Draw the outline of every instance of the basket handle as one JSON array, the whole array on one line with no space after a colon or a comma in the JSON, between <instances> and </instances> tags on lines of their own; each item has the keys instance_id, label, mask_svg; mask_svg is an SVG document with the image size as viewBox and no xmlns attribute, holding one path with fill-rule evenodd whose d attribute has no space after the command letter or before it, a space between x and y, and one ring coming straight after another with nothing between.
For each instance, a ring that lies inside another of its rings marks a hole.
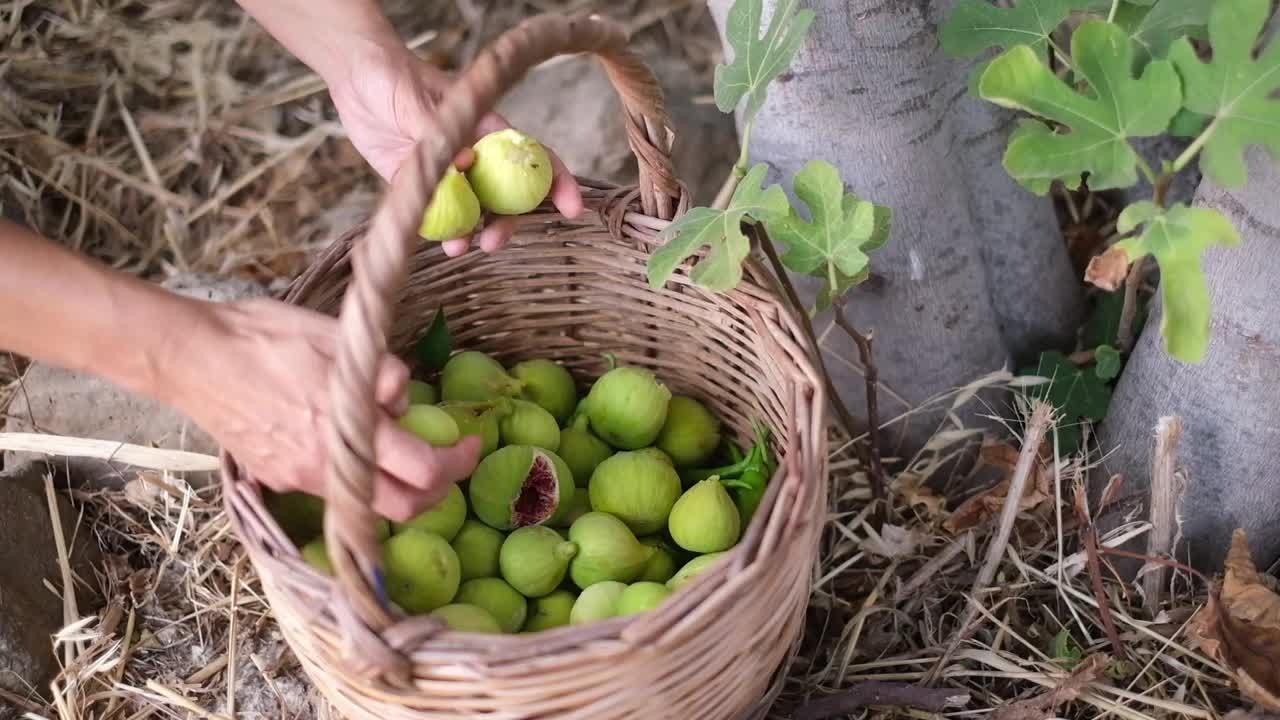
<instances>
[{"instance_id":1,"label":"basket handle","mask_svg":"<svg viewBox=\"0 0 1280 720\"><path fill-rule=\"evenodd\" d=\"M628 36L620 24L600 17L545 15L531 18L503 34L470 65L445 92L416 149L389 184L363 238L355 240L351 252L352 279L341 306L336 362L330 377L331 411L327 431L328 449L326 535L342 600L348 602L345 625L364 639L352 638L353 644L368 646L369 632L380 633L394 622L381 601L380 551L373 529L377 518L371 507L376 466L373 436L379 411L374 392L378 361L385 351L394 302L405 281L408 259L419 241L415 231L437 183L458 152L470 144L479 120L494 107L499 97L522 79L527 69L556 55L590 52L599 58L622 101L628 142L639 164L639 198L645 214L671 220L684 195L670 158L672 132L658 83L649 68L627 48ZM398 674L396 657L375 663L383 673Z\"/></svg>"}]
</instances>

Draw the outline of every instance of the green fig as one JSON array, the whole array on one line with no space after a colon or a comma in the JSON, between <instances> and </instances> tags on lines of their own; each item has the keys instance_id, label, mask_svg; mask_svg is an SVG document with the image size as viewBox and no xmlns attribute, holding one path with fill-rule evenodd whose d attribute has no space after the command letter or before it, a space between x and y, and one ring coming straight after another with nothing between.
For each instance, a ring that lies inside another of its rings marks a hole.
<instances>
[{"instance_id":1,"label":"green fig","mask_svg":"<svg viewBox=\"0 0 1280 720\"><path fill-rule=\"evenodd\" d=\"M502 633L502 629L497 620L486 610L478 606L462 603L453 603L439 607L430 613L438 618L453 631L498 634Z\"/></svg>"},{"instance_id":2,"label":"green fig","mask_svg":"<svg viewBox=\"0 0 1280 720\"><path fill-rule=\"evenodd\" d=\"M263 493L266 507L292 542L299 547L323 534L325 505L323 498L300 491L278 493L268 490Z\"/></svg>"},{"instance_id":3,"label":"green fig","mask_svg":"<svg viewBox=\"0 0 1280 720\"><path fill-rule=\"evenodd\" d=\"M668 455L677 467L683 468L694 467L710 459L719 445L721 438L720 420L700 402L687 396L673 396L668 404L666 419L656 441L656 446Z\"/></svg>"},{"instance_id":4,"label":"green fig","mask_svg":"<svg viewBox=\"0 0 1280 720\"><path fill-rule=\"evenodd\" d=\"M301 548L301 555L305 562L311 565L325 574L330 575L334 575L334 570L327 552L327 542L322 538L318 538L308 543Z\"/></svg>"},{"instance_id":5,"label":"green fig","mask_svg":"<svg viewBox=\"0 0 1280 720\"><path fill-rule=\"evenodd\" d=\"M558 512L553 521L549 521L548 525L554 528L567 530L578 518L592 510L587 489L578 487L575 491L567 512L562 516Z\"/></svg>"},{"instance_id":6,"label":"green fig","mask_svg":"<svg viewBox=\"0 0 1280 720\"><path fill-rule=\"evenodd\" d=\"M704 554L726 550L734 545L739 538L741 522L737 506L717 477L713 476L695 484L683 493L672 509L668 519L668 530L673 540L687 551Z\"/></svg>"},{"instance_id":7,"label":"green fig","mask_svg":"<svg viewBox=\"0 0 1280 720\"><path fill-rule=\"evenodd\" d=\"M537 632L569 624L570 614L577 598L575 593L561 589L531 601L528 619L522 632Z\"/></svg>"},{"instance_id":8,"label":"green fig","mask_svg":"<svg viewBox=\"0 0 1280 720\"><path fill-rule=\"evenodd\" d=\"M474 160L465 173L482 208L491 213L502 215L521 215L538 207L550 192L553 183L554 171L548 150L535 138L513 128L505 128L487 133L473 144Z\"/></svg>"},{"instance_id":9,"label":"green fig","mask_svg":"<svg viewBox=\"0 0 1280 720\"><path fill-rule=\"evenodd\" d=\"M525 597L502 578L494 577L472 579L461 584L454 601L460 603L471 604L482 608L495 618L504 633L515 633L524 625L528 611L528 602Z\"/></svg>"},{"instance_id":10,"label":"green fig","mask_svg":"<svg viewBox=\"0 0 1280 720\"><path fill-rule=\"evenodd\" d=\"M512 412L499 420L500 437L502 445L528 445L556 452L560 443L560 428L550 413L535 403L524 400L516 399L512 401Z\"/></svg>"},{"instance_id":11,"label":"green fig","mask_svg":"<svg viewBox=\"0 0 1280 720\"><path fill-rule=\"evenodd\" d=\"M670 595L672 591L662 584L657 582L639 581L629 585L619 596L616 601L615 610L616 615L621 616L640 614L656 607Z\"/></svg>"},{"instance_id":12,"label":"green fig","mask_svg":"<svg viewBox=\"0 0 1280 720\"><path fill-rule=\"evenodd\" d=\"M451 485L447 494L440 502L406 522L394 524L394 531L398 533L409 527L434 533L442 537L448 542L452 542L466 520L467 512L466 500L460 488L456 485Z\"/></svg>"},{"instance_id":13,"label":"green fig","mask_svg":"<svg viewBox=\"0 0 1280 720\"><path fill-rule=\"evenodd\" d=\"M526 445L508 445L497 450L480 461L471 475L469 489L472 510L481 521L498 530L510 530L519 527L555 522L558 517L567 517L575 489L571 472L563 460L551 451Z\"/></svg>"},{"instance_id":14,"label":"green fig","mask_svg":"<svg viewBox=\"0 0 1280 720\"><path fill-rule=\"evenodd\" d=\"M674 592L678 590L726 554L722 551L697 556L680 568L666 583L667 587Z\"/></svg>"},{"instance_id":15,"label":"green fig","mask_svg":"<svg viewBox=\"0 0 1280 720\"><path fill-rule=\"evenodd\" d=\"M637 581L646 581L664 583L673 576L676 571L675 553L668 547L665 539L659 536L651 536L643 538L639 538L640 542L655 549L654 554L646 564Z\"/></svg>"},{"instance_id":16,"label":"green fig","mask_svg":"<svg viewBox=\"0 0 1280 720\"><path fill-rule=\"evenodd\" d=\"M579 550L575 542L565 540L553 529L537 525L518 528L509 535L501 547L499 560L502 577L524 596L531 598L541 597L554 591L564 578L570 562Z\"/></svg>"},{"instance_id":17,"label":"green fig","mask_svg":"<svg viewBox=\"0 0 1280 720\"><path fill-rule=\"evenodd\" d=\"M420 220L418 231L419 236L425 240L439 242L466 236L476 228L482 217L481 206L465 175L451 165L437 184L431 199Z\"/></svg>"},{"instance_id":18,"label":"green fig","mask_svg":"<svg viewBox=\"0 0 1280 720\"><path fill-rule=\"evenodd\" d=\"M439 535L414 528L408 528L388 538L383 544L383 561L386 591L391 600L409 614L424 614L451 602L460 584L460 570L457 555L447 541Z\"/></svg>"},{"instance_id":19,"label":"green fig","mask_svg":"<svg viewBox=\"0 0 1280 720\"><path fill-rule=\"evenodd\" d=\"M505 397L516 397L522 389L522 383L508 374L501 364L489 355L479 351L470 350L457 353L448 360L441 372L441 398L445 402L466 401L485 401Z\"/></svg>"},{"instance_id":20,"label":"green fig","mask_svg":"<svg viewBox=\"0 0 1280 720\"><path fill-rule=\"evenodd\" d=\"M614 447L625 450L635 450L654 444L665 421L671 392L651 371L636 367L620 366L610 370L594 382L586 398L586 412L590 421L590 426L597 436Z\"/></svg>"},{"instance_id":21,"label":"green fig","mask_svg":"<svg viewBox=\"0 0 1280 720\"><path fill-rule=\"evenodd\" d=\"M462 581L485 577L498 577L500 572L499 567L499 557L500 549L505 537L501 532L475 519L467 518L452 540L451 544L458 556L460 565L460 577Z\"/></svg>"},{"instance_id":22,"label":"green fig","mask_svg":"<svg viewBox=\"0 0 1280 720\"><path fill-rule=\"evenodd\" d=\"M439 393L435 386L429 383L419 380L410 380L407 387L408 393L408 400L410 405L434 405L439 402Z\"/></svg>"},{"instance_id":23,"label":"green fig","mask_svg":"<svg viewBox=\"0 0 1280 720\"><path fill-rule=\"evenodd\" d=\"M499 421L512 411L508 400L502 399L490 401L473 401L443 402L437 405L455 420L461 437L477 435L482 438L482 457L490 454L499 447L500 440Z\"/></svg>"},{"instance_id":24,"label":"green fig","mask_svg":"<svg viewBox=\"0 0 1280 720\"><path fill-rule=\"evenodd\" d=\"M655 446L652 446L640 449L633 452L649 456L660 460L665 463L674 467L674 463L671 457L666 452Z\"/></svg>"},{"instance_id":25,"label":"green fig","mask_svg":"<svg viewBox=\"0 0 1280 720\"><path fill-rule=\"evenodd\" d=\"M448 447L457 443L460 437L460 431L457 423L449 413L434 405L410 405L406 413L398 419L401 427L413 433L434 447Z\"/></svg>"},{"instance_id":26,"label":"green fig","mask_svg":"<svg viewBox=\"0 0 1280 720\"><path fill-rule=\"evenodd\" d=\"M650 453L622 451L598 464L589 481L588 492L592 509L608 513L621 519L637 535L645 535L660 531L666 526L668 517L682 492L681 480L674 467Z\"/></svg>"},{"instance_id":27,"label":"green fig","mask_svg":"<svg viewBox=\"0 0 1280 720\"><path fill-rule=\"evenodd\" d=\"M560 443L557 452L571 469L578 487L586 489L591 475L599 464L615 453L610 446L590 432L588 428L588 418L584 415L578 415L567 427L560 431Z\"/></svg>"},{"instance_id":28,"label":"green fig","mask_svg":"<svg viewBox=\"0 0 1280 720\"><path fill-rule=\"evenodd\" d=\"M570 612L570 625L577 625L606 619L614 616L618 598L627 588L627 584L617 581L600 581L582 590Z\"/></svg>"},{"instance_id":29,"label":"green fig","mask_svg":"<svg viewBox=\"0 0 1280 720\"><path fill-rule=\"evenodd\" d=\"M569 539L577 545L578 551L570 563L569 572L574 584L584 590L594 584L606 580L611 580L628 583L637 579L654 553L654 548L641 544L626 524L619 519L605 512L593 511L580 517L569 529Z\"/></svg>"},{"instance_id":30,"label":"green fig","mask_svg":"<svg viewBox=\"0 0 1280 720\"><path fill-rule=\"evenodd\" d=\"M510 368L509 373L523 383L522 397L537 404L551 414L559 426L567 422L578 402L578 397L576 385L570 372L558 363L547 359L532 359L520 362Z\"/></svg>"}]
</instances>

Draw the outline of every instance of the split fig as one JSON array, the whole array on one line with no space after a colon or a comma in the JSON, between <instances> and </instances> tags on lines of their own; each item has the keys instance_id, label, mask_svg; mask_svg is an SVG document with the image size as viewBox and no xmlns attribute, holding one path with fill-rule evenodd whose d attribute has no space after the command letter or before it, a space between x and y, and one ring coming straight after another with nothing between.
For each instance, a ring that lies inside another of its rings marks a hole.
<instances>
[{"instance_id":1,"label":"split fig","mask_svg":"<svg viewBox=\"0 0 1280 720\"><path fill-rule=\"evenodd\" d=\"M628 586L624 583L615 581L600 581L582 590L574 604L570 614L570 624L575 625L589 623L614 617L618 599Z\"/></svg>"},{"instance_id":2,"label":"split fig","mask_svg":"<svg viewBox=\"0 0 1280 720\"><path fill-rule=\"evenodd\" d=\"M481 218L481 205L466 177L451 165L435 187L431 200L423 214L418 231L422 239L438 242L466 236L475 229Z\"/></svg>"},{"instance_id":3,"label":"split fig","mask_svg":"<svg viewBox=\"0 0 1280 720\"><path fill-rule=\"evenodd\" d=\"M453 603L439 607L430 614L438 618L453 631L498 634L502 633L502 629L498 622L492 615L482 608L477 606L463 603Z\"/></svg>"},{"instance_id":4,"label":"split fig","mask_svg":"<svg viewBox=\"0 0 1280 720\"><path fill-rule=\"evenodd\" d=\"M451 602L460 584L460 570L457 555L447 541L438 535L413 528L409 528L388 538L383 544L383 561L386 591L391 600L409 614L424 614Z\"/></svg>"},{"instance_id":5,"label":"split fig","mask_svg":"<svg viewBox=\"0 0 1280 720\"><path fill-rule=\"evenodd\" d=\"M616 448L624 450L637 450L653 444L657 438L665 421L671 393L651 371L639 367L620 366L610 370L594 382L586 398L586 410L592 430L603 440Z\"/></svg>"},{"instance_id":6,"label":"split fig","mask_svg":"<svg viewBox=\"0 0 1280 720\"><path fill-rule=\"evenodd\" d=\"M551 414L559 426L567 423L578 402L578 394L576 384L571 374L562 364L546 359L538 358L519 362L510 368L509 373L523 383L522 397L537 404Z\"/></svg>"},{"instance_id":7,"label":"split fig","mask_svg":"<svg viewBox=\"0 0 1280 720\"><path fill-rule=\"evenodd\" d=\"M499 557L500 549L505 537L501 532L477 520L468 517L454 537L451 544L458 556L460 567L460 577L463 582L476 578L499 576Z\"/></svg>"},{"instance_id":8,"label":"split fig","mask_svg":"<svg viewBox=\"0 0 1280 720\"><path fill-rule=\"evenodd\" d=\"M513 128L506 128L485 135L472 145L475 155L473 163L466 171L466 176L482 208L495 214L512 215L527 213L540 205L550 191L553 179L553 169L548 151L537 140Z\"/></svg>"},{"instance_id":9,"label":"split fig","mask_svg":"<svg viewBox=\"0 0 1280 720\"><path fill-rule=\"evenodd\" d=\"M434 405L439 402L439 393L436 387L429 383L419 380L410 380L407 388L408 400L410 405Z\"/></svg>"},{"instance_id":10,"label":"split fig","mask_svg":"<svg viewBox=\"0 0 1280 720\"><path fill-rule=\"evenodd\" d=\"M441 373L441 390L442 400L447 402L464 401L484 401L517 396L522 388L522 383L508 373L499 362L487 354L479 351L470 350L457 353L447 361Z\"/></svg>"},{"instance_id":11,"label":"split fig","mask_svg":"<svg viewBox=\"0 0 1280 720\"><path fill-rule=\"evenodd\" d=\"M645 535L657 532L666 527L669 515L682 493L681 479L673 466L649 453L641 451L630 452L624 451L613 455L598 465L589 480L588 491L592 509L608 513L622 520L637 535Z\"/></svg>"},{"instance_id":12,"label":"split fig","mask_svg":"<svg viewBox=\"0 0 1280 720\"><path fill-rule=\"evenodd\" d=\"M515 633L524 625L528 611L528 602L524 596L502 578L494 577L472 579L461 584L454 601L460 603L470 604L482 608L495 618L504 633Z\"/></svg>"},{"instance_id":13,"label":"split fig","mask_svg":"<svg viewBox=\"0 0 1280 720\"><path fill-rule=\"evenodd\" d=\"M495 451L481 460L471 475L469 487L472 510L479 519L491 527L502 530L554 522L557 516L567 516L575 489L571 473L564 461L551 451L526 445L508 445Z\"/></svg>"},{"instance_id":14,"label":"split fig","mask_svg":"<svg viewBox=\"0 0 1280 720\"><path fill-rule=\"evenodd\" d=\"M722 551L697 556L683 566L665 583L673 592L678 590L726 554Z\"/></svg>"},{"instance_id":15,"label":"split fig","mask_svg":"<svg viewBox=\"0 0 1280 720\"><path fill-rule=\"evenodd\" d=\"M615 609L616 616L623 616L639 614L654 609L664 601L672 592L665 585L655 582L639 581L629 585L619 596L616 602Z\"/></svg>"},{"instance_id":16,"label":"split fig","mask_svg":"<svg viewBox=\"0 0 1280 720\"><path fill-rule=\"evenodd\" d=\"M514 530L504 542L500 552L500 567L502 578L527 598L538 598L553 592L564 578L570 562L578 552L578 544L563 539L554 529L542 526L526 526Z\"/></svg>"},{"instance_id":17,"label":"split fig","mask_svg":"<svg viewBox=\"0 0 1280 720\"><path fill-rule=\"evenodd\" d=\"M511 411L509 402L504 399L491 401L470 401L442 402L437 405L452 417L457 424L460 437L480 436L482 440L481 456L486 456L498 448L500 441L499 420Z\"/></svg>"},{"instance_id":18,"label":"split fig","mask_svg":"<svg viewBox=\"0 0 1280 720\"><path fill-rule=\"evenodd\" d=\"M601 581L611 580L626 583L636 580L643 571L646 564L655 552L654 548L641 544L623 521L605 512L593 511L584 515L574 522L569 531L569 539L577 545L578 551L570 564L569 571L573 583L583 590Z\"/></svg>"},{"instance_id":19,"label":"split fig","mask_svg":"<svg viewBox=\"0 0 1280 720\"><path fill-rule=\"evenodd\" d=\"M694 467L708 460L715 452L721 441L720 421L701 402L686 396L673 396L668 405L666 419L657 439L656 446L668 455L677 467L683 468Z\"/></svg>"},{"instance_id":20,"label":"split fig","mask_svg":"<svg viewBox=\"0 0 1280 720\"><path fill-rule=\"evenodd\" d=\"M553 416L545 409L530 401L515 399L511 401L511 412L499 421L501 443L505 445L530 445L557 453L560 443L560 429Z\"/></svg>"},{"instance_id":21,"label":"split fig","mask_svg":"<svg viewBox=\"0 0 1280 720\"><path fill-rule=\"evenodd\" d=\"M421 405L410 405L404 415L399 418L400 425L434 447L448 447L457 443L460 437L460 431L457 423L449 413L442 409L433 405L419 404Z\"/></svg>"},{"instance_id":22,"label":"split fig","mask_svg":"<svg viewBox=\"0 0 1280 720\"><path fill-rule=\"evenodd\" d=\"M702 554L727 550L737 542L741 528L740 516L736 505L717 477L713 476L695 484L683 493L672 509L668 521L668 530L673 540L681 547L688 551Z\"/></svg>"},{"instance_id":23,"label":"split fig","mask_svg":"<svg viewBox=\"0 0 1280 720\"><path fill-rule=\"evenodd\" d=\"M522 632L537 632L569 624L571 611L578 596L567 590L561 589L531 601L528 618Z\"/></svg>"},{"instance_id":24,"label":"split fig","mask_svg":"<svg viewBox=\"0 0 1280 720\"><path fill-rule=\"evenodd\" d=\"M453 484L446 495L440 502L406 522L393 524L395 532L401 532L407 528L413 528L437 534L448 542L452 542L465 522L467 514L466 500L460 488Z\"/></svg>"},{"instance_id":25,"label":"split fig","mask_svg":"<svg viewBox=\"0 0 1280 720\"><path fill-rule=\"evenodd\" d=\"M567 427L560 431L560 446L557 451L569 466L579 488L587 488L589 479L597 466L612 455L614 451L610 446L590 432L588 428L588 418L584 415L578 415Z\"/></svg>"}]
</instances>

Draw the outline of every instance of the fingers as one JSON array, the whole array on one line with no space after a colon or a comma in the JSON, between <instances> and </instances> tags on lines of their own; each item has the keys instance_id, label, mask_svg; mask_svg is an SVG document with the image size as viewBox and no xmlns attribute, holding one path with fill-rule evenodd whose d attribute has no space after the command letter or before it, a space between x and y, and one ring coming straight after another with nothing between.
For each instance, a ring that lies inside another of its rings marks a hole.
<instances>
[{"instance_id":1,"label":"fingers","mask_svg":"<svg viewBox=\"0 0 1280 720\"><path fill-rule=\"evenodd\" d=\"M486 225L478 235L478 244L483 251L489 253L494 252L503 247L514 233L516 225L515 219L510 217L500 217L495 221Z\"/></svg>"},{"instance_id":2,"label":"fingers","mask_svg":"<svg viewBox=\"0 0 1280 720\"><path fill-rule=\"evenodd\" d=\"M434 506L444 499L449 490L449 484L440 484L428 492L407 485L384 472L380 472L376 481L372 505L375 512L379 515L395 522L407 522L422 512Z\"/></svg>"},{"instance_id":3,"label":"fingers","mask_svg":"<svg viewBox=\"0 0 1280 720\"><path fill-rule=\"evenodd\" d=\"M562 215L570 219L576 218L582 211L584 206L579 185L576 179L567 167L555 153L549 150L549 154L553 167L553 182L550 192L550 196L553 204Z\"/></svg>"},{"instance_id":4,"label":"fingers","mask_svg":"<svg viewBox=\"0 0 1280 720\"><path fill-rule=\"evenodd\" d=\"M454 167L459 171L464 172L474 163L475 157L475 153L473 148L469 146L462 149L455 157L453 163Z\"/></svg>"},{"instance_id":5,"label":"fingers","mask_svg":"<svg viewBox=\"0 0 1280 720\"><path fill-rule=\"evenodd\" d=\"M385 354L380 365L375 383L375 396L378 402L388 413L397 418L403 415L408 409L408 398L407 387L410 377L410 371L407 365L397 356L390 354Z\"/></svg>"},{"instance_id":6,"label":"fingers","mask_svg":"<svg viewBox=\"0 0 1280 720\"><path fill-rule=\"evenodd\" d=\"M481 439L475 435L464 438L452 447L434 448L417 436L401 427L394 418L383 416L375 433L374 445L380 469L399 481L420 491L429 491L441 485L451 484L468 477L480 459Z\"/></svg>"}]
</instances>

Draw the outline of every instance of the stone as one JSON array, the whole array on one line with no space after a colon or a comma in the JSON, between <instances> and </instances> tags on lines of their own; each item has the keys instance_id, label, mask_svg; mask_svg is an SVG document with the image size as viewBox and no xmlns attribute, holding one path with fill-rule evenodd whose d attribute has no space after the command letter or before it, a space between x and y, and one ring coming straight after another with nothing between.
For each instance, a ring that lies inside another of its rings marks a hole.
<instances>
[{"instance_id":1,"label":"stone","mask_svg":"<svg viewBox=\"0 0 1280 720\"><path fill-rule=\"evenodd\" d=\"M44 486L45 464L29 463L0 473L0 688L23 697L31 697L34 690L41 698L48 695L48 684L58 669L51 638L64 624L61 598L45 587L46 580L55 588L62 588L62 576ZM70 565L75 575L91 585L76 583L77 608L82 616L93 612L101 605L92 568L102 563L100 550L83 527L76 533L77 513L68 500L59 494L58 503L62 535L68 544ZM5 719L5 710L0 702L0 720Z\"/></svg>"},{"instance_id":2,"label":"stone","mask_svg":"<svg viewBox=\"0 0 1280 720\"><path fill-rule=\"evenodd\" d=\"M35 363L28 369L7 413L8 417L2 429L7 432L35 432L114 441L208 454L218 454L218 445L209 435L173 407L132 391L93 374L71 371L57 366ZM179 275L160 283L173 292L215 302L270 295L269 289L254 282L235 279L217 279L202 275ZM88 458L68 458L65 462L69 476L77 486L118 487L131 477L118 463ZM1 468L44 457L31 453L5 453ZM214 473L192 473L185 478L198 488L217 479Z\"/></svg>"}]
</instances>

